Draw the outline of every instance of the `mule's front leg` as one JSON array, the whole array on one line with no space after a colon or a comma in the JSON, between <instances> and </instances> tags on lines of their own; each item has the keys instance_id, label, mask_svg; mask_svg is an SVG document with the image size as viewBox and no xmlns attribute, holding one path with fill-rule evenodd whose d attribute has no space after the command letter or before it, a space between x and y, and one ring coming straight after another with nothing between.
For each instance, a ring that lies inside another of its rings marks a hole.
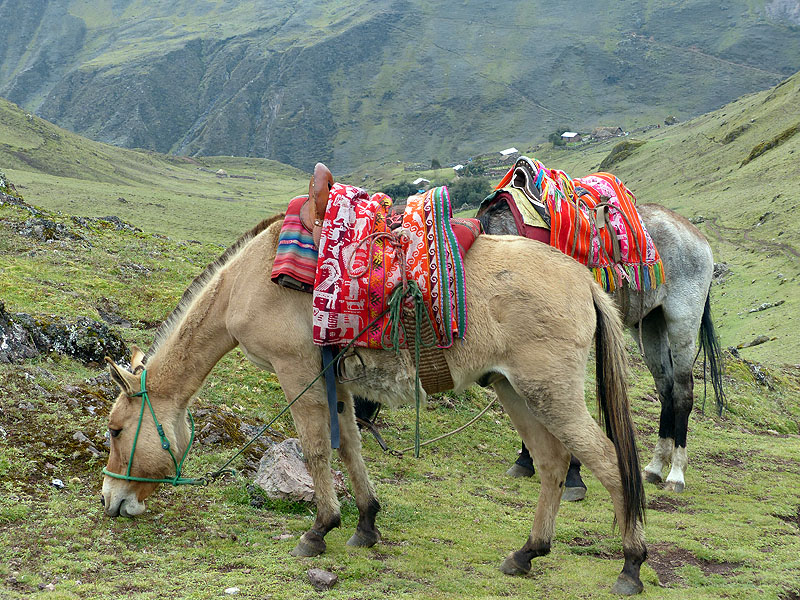
<instances>
[{"instance_id":1,"label":"mule's front leg","mask_svg":"<svg viewBox=\"0 0 800 600\"><path fill-rule=\"evenodd\" d=\"M300 401L293 405L291 411L301 443L306 463L314 484L314 494L317 511L317 516L313 527L302 535L296 546L290 553L294 556L316 556L326 551L325 534L341 524L340 507L335 491L331 470L330 416L327 405L310 399L306 402Z\"/></svg>"},{"instance_id":2,"label":"mule's front leg","mask_svg":"<svg viewBox=\"0 0 800 600\"><path fill-rule=\"evenodd\" d=\"M356 423L352 396L340 390L339 397L343 400L344 410L340 416L341 446L339 450L339 455L349 474L359 513L359 520L354 535L348 540L347 545L361 547L371 547L380 540L380 533L375 524L376 516L380 509L374 488L368 476L361 452L361 436Z\"/></svg>"}]
</instances>

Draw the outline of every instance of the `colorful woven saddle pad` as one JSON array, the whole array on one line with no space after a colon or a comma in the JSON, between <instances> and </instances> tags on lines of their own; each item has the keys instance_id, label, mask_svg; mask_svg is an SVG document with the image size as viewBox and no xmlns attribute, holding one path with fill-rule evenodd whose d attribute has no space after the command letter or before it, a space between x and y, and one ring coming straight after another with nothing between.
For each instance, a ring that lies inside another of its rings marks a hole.
<instances>
[{"instance_id":1,"label":"colorful woven saddle pad","mask_svg":"<svg viewBox=\"0 0 800 600\"><path fill-rule=\"evenodd\" d=\"M371 196L360 188L334 183L324 219L313 293L313 333L315 343L322 345L342 345L357 338L356 345L374 348L384 348L388 317L380 317L393 291L406 279L415 281L421 292L439 347L449 347L456 338L463 338L467 324L463 262L456 235L450 220L452 213L447 188L441 187L410 198L402 218L402 227L393 231L387 220L390 215L391 199L381 192ZM359 335L371 323L371 327Z\"/></svg>"},{"instance_id":2,"label":"colorful woven saddle pad","mask_svg":"<svg viewBox=\"0 0 800 600\"><path fill-rule=\"evenodd\" d=\"M522 157L506 175L497 187L497 191L505 191L508 195L497 198L490 196L487 200L503 199L508 202L520 234L539 240L545 223L532 221L525 217L537 212L523 204L533 196L534 208L546 207L545 217L549 217L549 244L590 268L598 281L608 293L623 285L639 291L658 287L664 280L663 266L657 250L635 206L635 197L625 185L612 174L600 172L572 180L564 171L548 169L537 160ZM519 167L528 172L523 187L514 187ZM530 234L531 230L539 232L538 238Z\"/></svg>"}]
</instances>

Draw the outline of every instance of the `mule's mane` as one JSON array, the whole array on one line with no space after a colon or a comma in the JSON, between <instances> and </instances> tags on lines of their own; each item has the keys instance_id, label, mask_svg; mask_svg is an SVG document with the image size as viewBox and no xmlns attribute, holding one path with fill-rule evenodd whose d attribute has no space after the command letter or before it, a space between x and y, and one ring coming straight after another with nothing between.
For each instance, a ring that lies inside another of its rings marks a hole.
<instances>
[{"instance_id":1,"label":"mule's mane","mask_svg":"<svg viewBox=\"0 0 800 600\"><path fill-rule=\"evenodd\" d=\"M271 225L285 217L285 213L279 213L263 220L250 230L242 235L215 260L211 263L191 282L182 295L177 305L156 330L153 343L147 354L146 358L152 357L169 334L182 319L186 311L193 301L215 275L245 246L252 240Z\"/></svg>"}]
</instances>

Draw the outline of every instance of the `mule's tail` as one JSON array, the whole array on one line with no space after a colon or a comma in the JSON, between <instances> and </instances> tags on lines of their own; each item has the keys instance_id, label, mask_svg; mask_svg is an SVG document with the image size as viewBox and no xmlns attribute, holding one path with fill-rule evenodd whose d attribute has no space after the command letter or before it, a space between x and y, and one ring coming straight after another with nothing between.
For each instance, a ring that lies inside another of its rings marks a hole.
<instances>
[{"instance_id":1,"label":"mule's tail","mask_svg":"<svg viewBox=\"0 0 800 600\"><path fill-rule=\"evenodd\" d=\"M706 359L708 362L708 369L715 396L717 412L721 415L726 403L723 387L723 358L719 341L712 321L710 309L710 291L706 299L699 332L700 349L704 352L704 364L703 375L705 388L706 368Z\"/></svg>"},{"instance_id":2,"label":"mule's tail","mask_svg":"<svg viewBox=\"0 0 800 600\"><path fill-rule=\"evenodd\" d=\"M630 527L644 521L645 499L639 459L627 390L627 352L624 342L624 334L619 314L611 299L599 286L593 285L592 290L596 312L597 324L596 335L596 367L597 397L600 410L600 418L601 426L605 424L606 433L615 446L619 471L621 478L625 512L626 526Z\"/></svg>"}]
</instances>

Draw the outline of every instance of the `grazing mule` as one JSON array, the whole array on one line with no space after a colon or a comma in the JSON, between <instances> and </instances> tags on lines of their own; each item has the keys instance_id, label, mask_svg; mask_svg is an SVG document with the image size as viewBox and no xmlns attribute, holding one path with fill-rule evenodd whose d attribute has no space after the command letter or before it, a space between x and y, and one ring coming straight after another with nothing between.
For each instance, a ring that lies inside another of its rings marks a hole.
<instances>
[{"instance_id":1,"label":"grazing mule","mask_svg":"<svg viewBox=\"0 0 800 600\"><path fill-rule=\"evenodd\" d=\"M692 368L697 356L697 339L708 357L712 384L714 389L718 411L722 411L724 400L721 375L722 357L711 318L709 296L714 266L710 245L701 232L682 216L660 205L644 204L636 207L662 259L666 281L655 289L644 291L633 290L621 285L612 295L621 312L625 326L634 330L635 337L640 337L646 363L654 379L662 406L659 425L659 437L652 460L644 469L647 482L662 483L663 469L672 463L664 488L678 492L684 491L687 464L687 443L688 419L693 406L693 381ZM479 216L486 233L518 235L518 231L508 205L502 202L494 205Z\"/></svg>"},{"instance_id":2,"label":"grazing mule","mask_svg":"<svg viewBox=\"0 0 800 600\"><path fill-rule=\"evenodd\" d=\"M609 491L622 536L625 563L613 589L622 594L641 592L640 567L647 555L643 532L644 495L626 389L626 356L621 323L612 302L581 265L547 246L517 237L479 236L465 259L469 321L467 337L443 352L458 391L475 382L493 386L510 419L532 451L542 481L531 533L522 548L508 555L500 569L507 574L528 573L532 558L549 553L570 453L580 457ZM144 501L162 481L176 475L178 457L186 454L190 436L186 407L216 363L238 345L253 363L276 374L288 400L296 398L320 369L320 351L312 340L312 295L275 285L269 280L282 223L278 216L247 233L191 285L159 334L148 356L135 351L130 372L109 361L110 372L121 391L109 415L110 451L102 488L102 500L107 516L133 516L144 512ZM340 457L348 470L360 517L348 545L369 547L381 538L375 522L380 506L361 455L361 441L353 410L353 393L381 401L413 401L415 373L411 352L358 349L368 377L337 384L338 397L342 403ZM330 417L323 384L318 381L290 407L314 484L317 515L312 528L301 536L292 554L314 557L326 550L325 533L340 525L340 508L331 477ZM605 433L590 415L583 400L586 365L594 338L596 351L598 396Z\"/></svg>"}]
</instances>

